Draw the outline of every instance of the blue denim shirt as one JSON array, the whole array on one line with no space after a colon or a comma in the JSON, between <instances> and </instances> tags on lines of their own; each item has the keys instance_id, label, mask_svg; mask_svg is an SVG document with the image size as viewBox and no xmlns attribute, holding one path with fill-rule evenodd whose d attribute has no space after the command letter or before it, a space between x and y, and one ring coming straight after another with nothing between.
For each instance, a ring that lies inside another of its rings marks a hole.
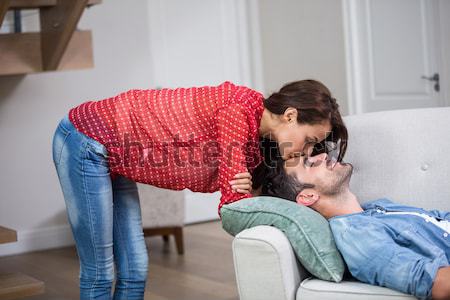
<instances>
[{"instance_id":1,"label":"blue denim shirt","mask_svg":"<svg viewBox=\"0 0 450 300\"><path fill-rule=\"evenodd\" d=\"M360 281L375 285L383 286L416 296L421 299L431 298L431 289L437 270L441 267L450 265L450 235L446 234L444 230L418 216L408 215L389 215L382 213L391 211L424 213L439 220L450 220L450 212L445 212L434 210L425 210L420 208L397 204L387 199L378 199L362 205L364 212L338 216L328 219L337 245L352 275Z\"/></svg>"}]
</instances>

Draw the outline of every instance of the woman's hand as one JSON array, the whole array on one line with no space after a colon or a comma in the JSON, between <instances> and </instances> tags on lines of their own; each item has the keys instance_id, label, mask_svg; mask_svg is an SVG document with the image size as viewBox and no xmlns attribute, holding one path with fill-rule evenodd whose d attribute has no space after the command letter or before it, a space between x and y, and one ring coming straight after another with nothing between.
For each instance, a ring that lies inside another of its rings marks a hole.
<instances>
[{"instance_id":1,"label":"woman's hand","mask_svg":"<svg viewBox=\"0 0 450 300\"><path fill-rule=\"evenodd\" d=\"M245 172L243 173L239 173L235 175L233 180L229 181L230 184L233 192L237 192L245 194L251 194L252 190L252 183L251 179L252 177L250 173L249 172Z\"/></svg>"}]
</instances>

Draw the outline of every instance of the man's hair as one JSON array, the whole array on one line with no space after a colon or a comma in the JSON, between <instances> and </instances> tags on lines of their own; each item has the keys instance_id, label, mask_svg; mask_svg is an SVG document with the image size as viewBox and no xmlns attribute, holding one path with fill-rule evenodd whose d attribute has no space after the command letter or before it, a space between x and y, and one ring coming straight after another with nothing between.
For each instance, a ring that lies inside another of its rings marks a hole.
<instances>
[{"instance_id":1,"label":"man's hair","mask_svg":"<svg viewBox=\"0 0 450 300\"><path fill-rule=\"evenodd\" d=\"M303 190L307 188L312 188L315 186L313 184L305 183L299 181L298 179L291 175L287 174L284 168L284 160L280 158L277 158L270 167L267 168L267 172L264 181L262 185L262 195L271 196L277 197L296 202L296 198L299 193Z\"/></svg>"}]
</instances>

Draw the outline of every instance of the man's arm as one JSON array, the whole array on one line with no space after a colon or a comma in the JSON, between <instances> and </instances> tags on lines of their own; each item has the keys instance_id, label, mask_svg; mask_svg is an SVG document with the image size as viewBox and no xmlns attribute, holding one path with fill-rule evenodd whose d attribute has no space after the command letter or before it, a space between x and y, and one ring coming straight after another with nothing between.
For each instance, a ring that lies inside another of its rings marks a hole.
<instances>
[{"instance_id":1,"label":"man's arm","mask_svg":"<svg viewBox=\"0 0 450 300\"><path fill-rule=\"evenodd\" d=\"M425 298L431 296L431 291L438 269L448 265L446 258L442 251L442 255L437 254L436 258L432 259L420 255L408 248L401 246L394 241L388 228L369 223L364 225L347 227L344 231L339 232L333 230L337 246L344 258L352 275L359 280L370 284L388 287L412 295Z\"/></svg>"},{"instance_id":2,"label":"man's arm","mask_svg":"<svg viewBox=\"0 0 450 300\"><path fill-rule=\"evenodd\" d=\"M446 267L444 267L439 269L436 276L432 289L432 299L437 300L449 300L450 298L450 266Z\"/></svg>"}]
</instances>

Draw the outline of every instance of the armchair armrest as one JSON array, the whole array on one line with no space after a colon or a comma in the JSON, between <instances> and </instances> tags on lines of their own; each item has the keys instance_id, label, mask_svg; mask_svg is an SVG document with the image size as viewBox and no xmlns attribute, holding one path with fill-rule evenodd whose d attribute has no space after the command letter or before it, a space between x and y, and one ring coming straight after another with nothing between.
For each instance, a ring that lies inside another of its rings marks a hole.
<instances>
[{"instance_id":1,"label":"armchair armrest","mask_svg":"<svg viewBox=\"0 0 450 300\"><path fill-rule=\"evenodd\" d=\"M301 281L310 276L308 272L303 268L296 258L290 243L284 233L273 226L257 226L245 230L236 235L232 244L233 255L238 291L240 296L240 300L295 300L297 290Z\"/></svg>"}]
</instances>

